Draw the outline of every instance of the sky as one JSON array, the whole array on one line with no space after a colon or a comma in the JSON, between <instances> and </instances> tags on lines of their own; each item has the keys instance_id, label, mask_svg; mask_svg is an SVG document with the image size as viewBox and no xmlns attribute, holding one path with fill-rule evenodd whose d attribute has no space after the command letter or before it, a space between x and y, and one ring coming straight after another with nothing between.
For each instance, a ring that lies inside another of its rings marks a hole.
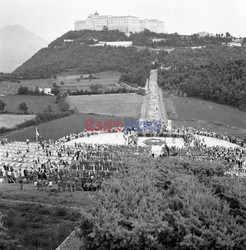
<instances>
[{"instance_id":1,"label":"sky","mask_svg":"<svg viewBox=\"0 0 246 250\"><path fill-rule=\"evenodd\" d=\"M73 30L75 20L81 20L86 19L89 14L93 13L97 10L99 14L112 15L134 15L141 19L146 18L155 18L165 22L165 30L167 33L192 34L203 31L211 33L224 33L228 32L232 35L238 37L246 37L246 0L0 0L0 30L8 25L21 25L50 42L70 30Z\"/></svg>"}]
</instances>

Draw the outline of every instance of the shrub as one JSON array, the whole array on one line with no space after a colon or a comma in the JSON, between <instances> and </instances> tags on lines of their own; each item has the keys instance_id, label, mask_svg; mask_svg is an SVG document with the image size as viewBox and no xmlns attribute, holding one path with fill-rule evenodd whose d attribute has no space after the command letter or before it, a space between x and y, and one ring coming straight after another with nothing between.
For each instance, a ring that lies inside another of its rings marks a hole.
<instances>
[{"instance_id":1,"label":"shrub","mask_svg":"<svg viewBox=\"0 0 246 250\"><path fill-rule=\"evenodd\" d=\"M146 93L145 89L141 88L138 88L137 93L138 94L144 96Z\"/></svg>"},{"instance_id":2,"label":"shrub","mask_svg":"<svg viewBox=\"0 0 246 250\"><path fill-rule=\"evenodd\" d=\"M18 108L19 110L24 112L24 114L28 114L28 107L26 103L24 102L23 102L19 104Z\"/></svg>"},{"instance_id":3,"label":"shrub","mask_svg":"<svg viewBox=\"0 0 246 250\"><path fill-rule=\"evenodd\" d=\"M123 168L110 179L104 182L95 200L94 207L90 214L84 212L81 228L81 233L85 238L88 249L132 249L245 249L246 240L244 236L246 232L245 205L246 198L241 191L241 196L237 197L239 204L237 208L241 213L232 213L231 202L236 200L238 186L234 189L228 184L226 185L223 198L216 194L213 185L218 179L223 187L222 180L228 179L220 174L224 166L214 166L215 170L211 171L212 165L208 163L191 162L169 159L152 159L141 157L137 159L131 158L125 163ZM215 181L200 181L201 176L208 177ZM245 190L245 185L240 184L240 190ZM207 165L209 172L204 171Z\"/></svg>"},{"instance_id":4,"label":"shrub","mask_svg":"<svg viewBox=\"0 0 246 250\"><path fill-rule=\"evenodd\" d=\"M0 112L4 111L6 104L3 100L0 100Z\"/></svg>"}]
</instances>

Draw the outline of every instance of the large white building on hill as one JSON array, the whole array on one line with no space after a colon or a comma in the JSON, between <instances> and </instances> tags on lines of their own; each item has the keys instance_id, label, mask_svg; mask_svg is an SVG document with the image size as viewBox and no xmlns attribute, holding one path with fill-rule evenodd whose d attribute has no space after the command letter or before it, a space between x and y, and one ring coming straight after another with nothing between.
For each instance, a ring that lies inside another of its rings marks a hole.
<instances>
[{"instance_id":1,"label":"large white building on hill","mask_svg":"<svg viewBox=\"0 0 246 250\"><path fill-rule=\"evenodd\" d=\"M74 25L75 30L86 30L84 29L93 30L102 30L106 27L109 30L118 30L127 34L131 33L130 32L134 33L144 31L142 30L147 29L153 32L158 33L164 33L164 22L161 21L157 19L149 19L139 20L139 18L134 16L119 16L99 15L96 11L95 14L90 14L86 20L83 20L75 21L75 27Z\"/></svg>"}]
</instances>

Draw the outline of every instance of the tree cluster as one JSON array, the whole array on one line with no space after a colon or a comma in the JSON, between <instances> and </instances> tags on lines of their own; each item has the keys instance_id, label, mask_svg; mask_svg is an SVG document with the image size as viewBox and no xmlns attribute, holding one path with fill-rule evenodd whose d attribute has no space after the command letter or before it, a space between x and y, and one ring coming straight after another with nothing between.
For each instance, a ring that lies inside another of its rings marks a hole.
<instances>
[{"instance_id":1,"label":"tree cluster","mask_svg":"<svg viewBox=\"0 0 246 250\"><path fill-rule=\"evenodd\" d=\"M165 56L159 57L159 59L162 63L162 68L158 73L158 83L163 89L175 92L181 96L196 97L201 98L219 103L233 106L242 109L246 109L246 52L241 48L234 48L214 46L196 50L184 49L176 50Z\"/></svg>"},{"instance_id":2,"label":"tree cluster","mask_svg":"<svg viewBox=\"0 0 246 250\"><path fill-rule=\"evenodd\" d=\"M177 33L169 34L165 33L159 34L152 32L148 30L145 30L142 32L132 34L129 38L132 40L134 45L139 46L145 46L154 48L161 47L188 47L201 46L216 45L220 45L223 43L227 43L232 41L232 37L229 33L224 35L222 34L216 34L216 36L209 36L209 35L202 37L197 34L189 35L181 35ZM153 38L158 38L162 40L157 41L153 40Z\"/></svg>"},{"instance_id":3,"label":"tree cluster","mask_svg":"<svg viewBox=\"0 0 246 250\"><path fill-rule=\"evenodd\" d=\"M114 94L129 93L133 93L137 92L136 90L123 88L113 89L114 88L105 90L101 88L97 88L99 89L89 90L82 90L84 89L73 91L69 91L68 89L68 94L71 95L91 95L108 94Z\"/></svg>"},{"instance_id":4,"label":"tree cluster","mask_svg":"<svg viewBox=\"0 0 246 250\"><path fill-rule=\"evenodd\" d=\"M20 86L18 89L17 95L36 95L40 96L43 95L47 95L43 92L45 91L39 91L39 88L37 87L36 86L35 90L29 89L28 87Z\"/></svg>"},{"instance_id":5,"label":"tree cluster","mask_svg":"<svg viewBox=\"0 0 246 250\"><path fill-rule=\"evenodd\" d=\"M66 92L62 93L59 93L56 98L56 103L58 104L59 108L62 112L65 112L69 110L69 104L66 99L68 95L68 93Z\"/></svg>"},{"instance_id":6,"label":"tree cluster","mask_svg":"<svg viewBox=\"0 0 246 250\"><path fill-rule=\"evenodd\" d=\"M14 82L15 82L19 83L21 79L15 75L13 74L0 72L0 84L1 82L1 81Z\"/></svg>"}]
</instances>

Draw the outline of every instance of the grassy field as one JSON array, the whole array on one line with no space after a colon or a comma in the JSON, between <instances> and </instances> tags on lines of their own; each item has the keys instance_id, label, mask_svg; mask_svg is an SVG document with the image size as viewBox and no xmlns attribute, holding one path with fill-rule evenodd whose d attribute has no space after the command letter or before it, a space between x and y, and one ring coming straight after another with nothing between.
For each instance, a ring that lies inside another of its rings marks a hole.
<instances>
[{"instance_id":1,"label":"grassy field","mask_svg":"<svg viewBox=\"0 0 246 250\"><path fill-rule=\"evenodd\" d=\"M71 232L79 225L81 216L80 211L89 211L92 206L93 206L91 198L96 195L96 192L86 192L82 191L72 192L55 192L57 189L57 184L53 185L52 189L48 187L47 191L40 192L32 184L23 184L23 190L20 190L20 184L16 184L0 183L0 249L13 249L28 250L39 249L41 250L56 249Z\"/></svg>"},{"instance_id":2,"label":"grassy field","mask_svg":"<svg viewBox=\"0 0 246 250\"><path fill-rule=\"evenodd\" d=\"M76 107L79 112L84 113L91 113L107 115L114 115L120 117L130 117L139 118L141 114L141 108L143 100L143 96L138 95L134 93L129 93L125 94L112 94L102 95L80 96L69 96L68 99L71 109Z\"/></svg>"},{"instance_id":3,"label":"grassy field","mask_svg":"<svg viewBox=\"0 0 246 250\"><path fill-rule=\"evenodd\" d=\"M16 83L3 81L0 85L0 95L12 95L17 94L18 90L19 87L22 86L27 87L30 89L35 90L36 86L41 87L52 87L53 82L54 81L50 78L46 79L41 79L25 80L21 80L20 83Z\"/></svg>"},{"instance_id":4,"label":"grassy field","mask_svg":"<svg viewBox=\"0 0 246 250\"><path fill-rule=\"evenodd\" d=\"M22 123L27 120L30 120L35 118L35 115L22 115L6 114L0 114L0 128L2 127L9 128L13 128L18 124Z\"/></svg>"},{"instance_id":5,"label":"grassy field","mask_svg":"<svg viewBox=\"0 0 246 250\"><path fill-rule=\"evenodd\" d=\"M53 191L43 192L37 191L37 188L30 184L24 184L22 192L20 189L19 184L14 184L0 183L0 209L1 225L4 227L0 227L0 249L19 249L23 250L42 249L55 249L79 224L81 216L79 210L88 210L92 205L90 196L96 193L78 191L76 192L64 192L58 193Z\"/></svg>"},{"instance_id":6,"label":"grassy field","mask_svg":"<svg viewBox=\"0 0 246 250\"><path fill-rule=\"evenodd\" d=\"M60 112L58 105L55 103L56 97L50 96L33 96L21 95L17 95L13 96L9 95L10 96L1 96L0 99L4 101L6 104L5 110L12 113L22 113L18 109L19 104L23 102L27 103L28 109L28 113L31 114L35 114L43 111L47 109L48 105L51 105L54 112Z\"/></svg>"},{"instance_id":7,"label":"grassy field","mask_svg":"<svg viewBox=\"0 0 246 250\"><path fill-rule=\"evenodd\" d=\"M100 79L94 79L88 80L90 79L80 80L76 80L80 78L80 75L69 75L65 74L57 75L57 79L54 80L58 86L60 86L61 90L82 90L80 89L86 90L90 90L89 86L92 84L101 84L104 90L113 89L118 89L118 87L114 84L117 83L121 75L119 72L111 71L104 71L106 72L102 72L94 74L95 78L96 77ZM61 82L65 83L63 84L65 85L61 85Z\"/></svg>"},{"instance_id":8,"label":"grassy field","mask_svg":"<svg viewBox=\"0 0 246 250\"><path fill-rule=\"evenodd\" d=\"M105 120L120 121L124 122L124 118L134 118L130 116L122 117L110 116L90 114L75 114L68 117L63 118L55 120L39 125L38 128L41 136L47 139L58 139L64 136L68 135L72 133L78 133L84 130L85 124L85 119L92 119L103 122L101 123L103 124ZM7 134L2 135L0 138L6 138L10 141L16 140L17 141L26 141L26 139L35 142L35 126L30 127L26 128L20 130L11 132Z\"/></svg>"},{"instance_id":9,"label":"grassy field","mask_svg":"<svg viewBox=\"0 0 246 250\"><path fill-rule=\"evenodd\" d=\"M80 191L74 192L41 192L37 190L37 187L34 187L33 184L24 184L22 192L20 189L20 185L18 184L0 183L0 199L9 200L28 202L42 203L43 204L50 205L63 206L67 208L81 208L86 209L91 206L91 201L90 196L94 194L94 192L84 192ZM52 188L57 188L55 184Z\"/></svg>"},{"instance_id":10,"label":"grassy field","mask_svg":"<svg viewBox=\"0 0 246 250\"><path fill-rule=\"evenodd\" d=\"M104 90L111 89L118 89L118 87L114 84L117 83L121 75L121 73L114 71L107 71L94 74L98 79L92 79L91 81L87 80L76 80L81 77L75 72L66 72L57 75L57 79L50 78L44 79L21 80L20 83L4 82L0 83L0 95L10 95L17 94L18 90L20 86L28 87L30 89L35 90L36 86L41 87L52 87L53 83L55 83L60 86L62 90L77 90L75 89L81 90L81 89L85 90L89 90L89 85L98 83L102 85ZM62 81L65 85L60 85Z\"/></svg>"},{"instance_id":11,"label":"grassy field","mask_svg":"<svg viewBox=\"0 0 246 250\"><path fill-rule=\"evenodd\" d=\"M246 138L246 113L231 107L207 101L197 99L193 98L187 98L183 97L171 96L165 93L164 96L164 100L168 114L168 118L173 120L173 125L177 127L185 126L186 127L193 127L199 129L203 128L208 131L213 131L219 133L225 133L236 136L240 138Z\"/></svg>"}]
</instances>

